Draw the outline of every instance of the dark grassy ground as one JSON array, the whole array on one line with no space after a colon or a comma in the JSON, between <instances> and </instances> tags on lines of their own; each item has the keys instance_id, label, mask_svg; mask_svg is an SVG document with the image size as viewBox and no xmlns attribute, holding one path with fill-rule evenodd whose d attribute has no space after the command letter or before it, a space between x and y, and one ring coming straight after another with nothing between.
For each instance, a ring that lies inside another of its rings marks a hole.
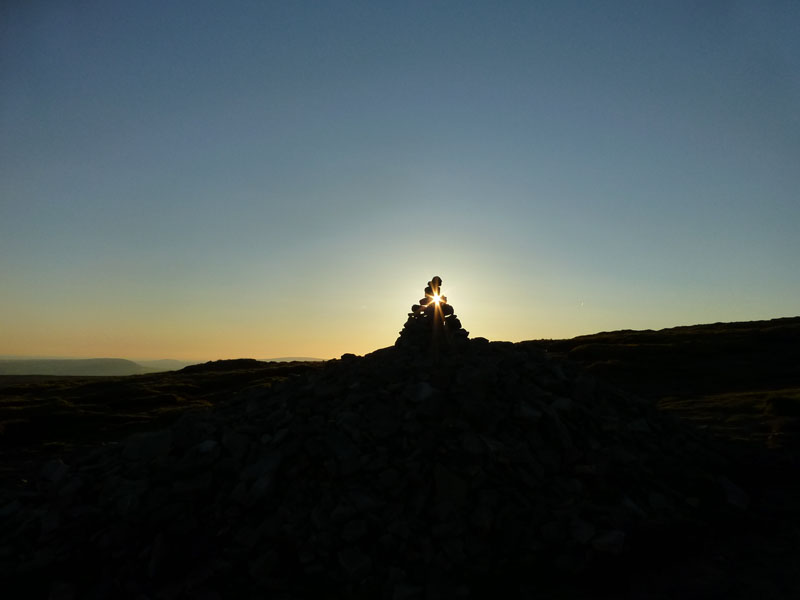
<instances>
[{"instance_id":1,"label":"dark grassy ground","mask_svg":"<svg viewBox=\"0 0 800 600\"><path fill-rule=\"evenodd\" d=\"M766 321L689 326L657 331L622 331L583 336L568 340L542 340L527 342L583 366L594 374L651 400L664 410L707 432L721 453L736 465L735 480L749 495L750 504L737 520L711 518L704 528L692 527L645 533L639 541L639 573L625 564L625 574L609 575L628 584L623 597L638 597L637 589L665 589L663 598L800 598L800 439L800 317Z\"/></svg>"},{"instance_id":2,"label":"dark grassy ground","mask_svg":"<svg viewBox=\"0 0 800 600\"><path fill-rule=\"evenodd\" d=\"M745 323L723 323L674 328L658 331L622 331L582 336L567 340L542 340L526 342L578 363L598 377L617 384L657 403L661 407L706 429L721 440L752 442L756 445L797 449L800 420L800 317Z\"/></svg>"},{"instance_id":3,"label":"dark grassy ground","mask_svg":"<svg viewBox=\"0 0 800 600\"><path fill-rule=\"evenodd\" d=\"M0 483L8 484L35 475L42 461L55 456L64 457L79 449L119 440L136 431L166 426L187 410L208 408L250 388L264 387L319 367L321 363L270 363L251 360L220 361L187 367L179 371L116 377L0 376Z\"/></svg>"}]
</instances>

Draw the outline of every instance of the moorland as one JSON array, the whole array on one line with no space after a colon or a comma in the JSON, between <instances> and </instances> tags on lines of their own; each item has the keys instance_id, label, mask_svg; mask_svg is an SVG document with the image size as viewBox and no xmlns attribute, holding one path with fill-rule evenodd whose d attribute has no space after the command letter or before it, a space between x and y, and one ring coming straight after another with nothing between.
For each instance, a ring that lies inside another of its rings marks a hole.
<instances>
[{"instance_id":1,"label":"moorland","mask_svg":"<svg viewBox=\"0 0 800 600\"><path fill-rule=\"evenodd\" d=\"M497 351L541 357L579 373L586 373L627 395L642 399L654 412L673 416L731 467L727 475L737 483L731 500L737 510L703 513L703 524L639 531L614 564L601 561L583 571L595 584L599 596L640 598L745 597L784 598L800 592L800 584L794 572L800 558L800 485L796 477L800 459L800 317L766 321L701 325L653 331L606 332L564 340L535 340L497 347ZM171 427L185 414L224 410L231 399L268 397L272 388L283 390L283 397L302 397L290 390L312 393L310 382L325 382L326 362L269 363L250 359L197 364L174 372L111 377L0 376L0 484L5 494L24 493L42 477L42 467L57 461L69 464L88 451L117 446L130 436ZM390 363L347 356L329 366L356 372L359 366ZM310 428L333 416L306 405L296 409ZM334 388L312 392L325 399L357 387L356 374L348 387L334 377ZM412 402L424 401L439 384L433 379L420 383L422 392L412 392ZM584 585L565 581L562 591L570 598L587 591ZM491 435L479 421L469 425L485 440ZM425 424L439 419L438 413L423 413ZM628 575L639 584L619 584ZM594 550L604 551L595 538ZM573 397L581 399L573 385Z\"/></svg>"}]
</instances>

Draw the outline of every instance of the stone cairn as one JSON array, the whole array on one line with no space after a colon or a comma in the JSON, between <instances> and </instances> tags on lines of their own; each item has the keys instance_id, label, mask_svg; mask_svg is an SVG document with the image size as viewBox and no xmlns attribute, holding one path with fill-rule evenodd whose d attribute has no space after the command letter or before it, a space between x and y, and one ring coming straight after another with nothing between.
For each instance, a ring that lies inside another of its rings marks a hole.
<instances>
[{"instance_id":1,"label":"stone cairn","mask_svg":"<svg viewBox=\"0 0 800 600\"><path fill-rule=\"evenodd\" d=\"M428 283L424 291L424 297L412 306L406 322L395 345L399 347L425 348L430 347L435 348L441 341L448 345L468 339L468 332L464 329L453 308L447 301L447 297L441 294L442 279L438 276L434 276Z\"/></svg>"}]
</instances>

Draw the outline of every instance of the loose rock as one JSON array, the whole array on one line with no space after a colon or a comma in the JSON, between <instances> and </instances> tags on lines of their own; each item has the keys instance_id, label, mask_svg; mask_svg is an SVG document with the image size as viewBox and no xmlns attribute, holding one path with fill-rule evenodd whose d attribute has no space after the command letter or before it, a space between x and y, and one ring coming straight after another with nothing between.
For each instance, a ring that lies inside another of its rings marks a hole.
<instances>
[{"instance_id":1,"label":"loose rock","mask_svg":"<svg viewBox=\"0 0 800 600\"><path fill-rule=\"evenodd\" d=\"M452 311L435 307L449 305L440 292L441 279L434 277L395 345L361 357L345 355L295 381L241 395L205 413L185 416L167 430L139 434L71 461L47 463L33 492L4 491L0 499L0 579L11 583L41 581L42 596L187 598L246 597L415 598L469 596L485 581L510 581L522 571L532 578L577 573L595 557L613 561L624 555L640 524L686 522L703 513L747 509L747 495L720 471L720 464L698 435L649 405L529 346L468 338Z\"/></svg>"}]
</instances>

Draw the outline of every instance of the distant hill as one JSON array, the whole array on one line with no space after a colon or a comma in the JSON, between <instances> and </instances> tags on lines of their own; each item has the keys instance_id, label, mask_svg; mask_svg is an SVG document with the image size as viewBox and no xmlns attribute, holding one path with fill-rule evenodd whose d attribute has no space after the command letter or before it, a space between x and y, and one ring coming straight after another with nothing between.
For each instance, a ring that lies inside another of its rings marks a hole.
<instances>
[{"instance_id":1,"label":"distant hill","mask_svg":"<svg viewBox=\"0 0 800 600\"><path fill-rule=\"evenodd\" d=\"M326 359L311 357L278 357L276 358L271 358L259 359L260 361L265 362L318 362L326 360Z\"/></svg>"},{"instance_id":2,"label":"distant hill","mask_svg":"<svg viewBox=\"0 0 800 600\"><path fill-rule=\"evenodd\" d=\"M161 359L157 360L137 360L135 362L143 366L150 372L159 372L179 370L190 365L198 364L198 361L184 361L172 359Z\"/></svg>"},{"instance_id":3,"label":"distant hill","mask_svg":"<svg viewBox=\"0 0 800 600\"><path fill-rule=\"evenodd\" d=\"M0 375L86 376L122 376L155 373L181 370L201 363L197 361L184 361L172 359L142 360L135 361L124 359L99 358L87 359L45 358L33 358L2 356L0 360ZM254 363L295 362L321 362L325 359L306 357L279 357L259 360L247 359Z\"/></svg>"},{"instance_id":4,"label":"distant hill","mask_svg":"<svg viewBox=\"0 0 800 600\"><path fill-rule=\"evenodd\" d=\"M0 360L0 375L47 375L70 376L120 376L149 373L155 371L130 360L111 358L99 358L97 359L32 359Z\"/></svg>"}]
</instances>

